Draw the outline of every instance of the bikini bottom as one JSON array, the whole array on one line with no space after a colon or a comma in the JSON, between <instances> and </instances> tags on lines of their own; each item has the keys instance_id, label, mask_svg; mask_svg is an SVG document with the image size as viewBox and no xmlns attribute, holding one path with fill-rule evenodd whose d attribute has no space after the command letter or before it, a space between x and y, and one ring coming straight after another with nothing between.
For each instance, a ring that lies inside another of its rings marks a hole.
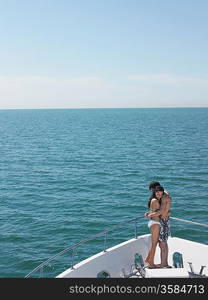
<instances>
[{"instance_id":1,"label":"bikini bottom","mask_svg":"<svg viewBox=\"0 0 208 300\"><path fill-rule=\"evenodd\" d=\"M161 226L160 222L158 221L150 220L149 219L148 224L149 229L152 225L157 224Z\"/></svg>"}]
</instances>

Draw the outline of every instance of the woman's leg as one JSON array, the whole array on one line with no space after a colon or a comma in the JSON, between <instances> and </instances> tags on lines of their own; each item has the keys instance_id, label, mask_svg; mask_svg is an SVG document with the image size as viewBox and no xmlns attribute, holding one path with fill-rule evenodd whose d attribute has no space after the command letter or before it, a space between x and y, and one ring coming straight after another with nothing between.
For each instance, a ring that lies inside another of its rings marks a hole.
<instances>
[{"instance_id":1,"label":"woman's leg","mask_svg":"<svg viewBox=\"0 0 208 300\"><path fill-rule=\"evenodd\" d=\"M149 265L151 267L155 267L154 260L155 253L157 244L158 244L159 235L160 229L160 225L156 224L155 224L150 227L151 235L151 246L147 256L145 260Z\"/></svg>"}]
</instances>

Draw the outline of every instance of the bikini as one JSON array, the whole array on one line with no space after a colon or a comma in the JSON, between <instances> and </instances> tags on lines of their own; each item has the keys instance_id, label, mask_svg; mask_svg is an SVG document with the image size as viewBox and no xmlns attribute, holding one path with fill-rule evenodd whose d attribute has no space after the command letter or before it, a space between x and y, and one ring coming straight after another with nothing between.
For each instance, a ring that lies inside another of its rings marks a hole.
<instances>
[{"instance_id":1,"label":"bikini","mask_svg":"<svg viewBox=\"0 0 208 300\"><path fill-rule=\"evenodd\" d=\"M160 222L158 221L152 220L152 219L148 221L148 227L150 228L152 225L157 224L161 226Z\"/></svg>"}]
</instances>

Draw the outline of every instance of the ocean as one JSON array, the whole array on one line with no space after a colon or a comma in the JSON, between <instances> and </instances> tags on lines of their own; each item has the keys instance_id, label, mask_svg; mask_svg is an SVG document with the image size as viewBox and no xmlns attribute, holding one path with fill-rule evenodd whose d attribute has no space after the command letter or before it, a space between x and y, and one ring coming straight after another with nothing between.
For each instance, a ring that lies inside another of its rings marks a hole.
<instances>
[{"instance_id":1,"label":"ocean","mask_svg":"<svg viewBox=\"0 0 208 300\"><path fill-rule=\"evenodd\" d=\"M180 218L201 223L208 224L208 108L138 108L133 109L80 109L0 110L0 169L1 199L0 222L1 227L0 252L0 278L22 278L39 264L66 248L86 238L124 222L122 227L108 235L107 248L134 236L134 224L128 220L141 216L137 225L138 235L149 233L147 219L143 217L147 210L147 202L150 195L148 187L150 181L159 181L172 196L172 217ZM171 220L171 235L203 243L208 244L208 228ZM77 248L75 255L75 263L84 258L103 250L103 238L98 238ZM56 276L71 265L71 253L66 253L45 270L44 277Z\"/></svg>"}]
</instances>

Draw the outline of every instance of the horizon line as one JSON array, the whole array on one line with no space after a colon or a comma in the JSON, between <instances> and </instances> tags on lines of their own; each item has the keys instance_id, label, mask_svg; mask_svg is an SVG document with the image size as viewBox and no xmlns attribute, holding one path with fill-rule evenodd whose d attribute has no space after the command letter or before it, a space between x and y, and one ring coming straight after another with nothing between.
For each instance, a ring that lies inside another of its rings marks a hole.
<instances>
[{"instance_id":1,"label":"horizon line","mask_svg":"<svg viewBox=\"0 0 208 300\"><path fill-rule=\"evenodd\" d=\"M159 106L157 107L69 107L51 108L42 107L38 108L0 108L0 110L76 110L95 109L171 109L178 108L176 109L185 108L208 108L208 106Z\"/></svg>"}]
</instances>

